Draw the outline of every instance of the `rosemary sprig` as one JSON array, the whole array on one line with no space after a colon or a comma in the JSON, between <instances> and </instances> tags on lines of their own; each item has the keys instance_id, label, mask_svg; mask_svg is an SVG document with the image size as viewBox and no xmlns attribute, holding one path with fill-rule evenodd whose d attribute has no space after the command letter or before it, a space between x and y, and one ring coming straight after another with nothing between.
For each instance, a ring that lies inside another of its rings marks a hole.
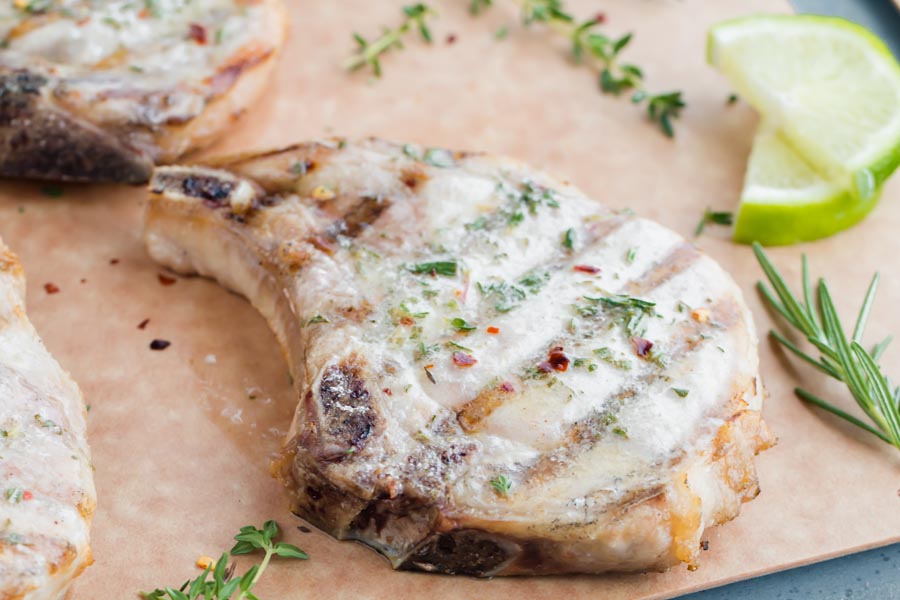
<instances>
[{"instance_id":1,"label":"rosemary sprig","mask_svg":"<svg viewBox=\"0 0 900 600\"><path fill-rule=\"evenodd\" d=\"M278 527L274 520L265 521L262 529L258 529L253 526L244 526L234 538L237 542L230 552L224 552L214 566L207 566L201 575L192 580L188 580L177 589L170 587L158 588L151 592L141 592L141 597L150 600L232 600L259 600L251 591L260 579L273 556L296 559L307 559L308 555L295 546L284 542L275 542L278 532ZM235 564L228 565L229 556L249 554L261 550L266 554L259 565L254 565L238 578L234 576Z\"/></svg>"},{"instance_id":2,"label":"rosemary sprig","mask_svg":"<svg viewBox=\"0 0 900 600\"><path fill-rule=\"evenodd\" d=\"M874 427L800 388L794 390L800 399L815 405L869 432L900 450L900 387L894 388L888 377L884 375L878 362L891 340L887 338L868 351L861 344L863 335L874 300L879 280L877 273L873 276L855 323L852 335L848 338L838 316L829 288L824 280L819 280L815 300L810 282L806 255L802 259L802 301L795 297L760 245L754 244L754 252L774 291L761 282L757 285L765 301L794 328L803 334L820 353L818 359L811 356L781 334L773 330L771 336L792 353L827 375L845 383L856 402L873 423Z\"/></svg>"},{"instance_id":3,"label":"rosemary sprig","mask_svg":"<svg viewBox=\"0 0 900 600\"><path fill-rule=\"evenodd\" d=\"M351 71L357 70L370 65L376 78L382 75L381 56L393 48L403 49L402 39L415 27L424 41L428 43L432 43L432 35L426 20L437 13L423 2L403 7L404 21L400 26L394 29L386 29L378 39L370 41L358 33L352 34L358 46L357 52L345 60L343 64L344 68Z\"/></svg>"}]
</instances>

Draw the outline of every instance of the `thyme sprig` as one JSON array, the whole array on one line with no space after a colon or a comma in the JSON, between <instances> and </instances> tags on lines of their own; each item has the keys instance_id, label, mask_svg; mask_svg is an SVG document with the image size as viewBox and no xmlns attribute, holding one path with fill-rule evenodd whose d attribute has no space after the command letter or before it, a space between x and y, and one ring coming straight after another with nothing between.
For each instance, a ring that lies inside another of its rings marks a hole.
<instances>
[{"instance_id":1,"label":"thyme sprig","mask_svg":"<svg viewBox=\"0 0 900 600\"><path fill-rule=\"evenodd\" d=\"M599 70L599 85L602 92L618 96L625 92L631 92L631 103L645 106L648 120L656 124L667 137L674 137L673 119L677 118L686 104L680 91L652 94L644 88L644 72L640 67L620 60L620 56L633 38L633 31L617 38L609 37L598 30L604 19L598 16L580 22L566 9L562 0L516 0L521 7L523 25L529 26L535 23L543 23L570 41L572 56L576 63L590 63Z\"/></svg>"},{"instance_id":2,"label":"thyme sprig","mask_svg":"<svg viewBox=\"0 0 900 600\"><path fill-rule=\"evenodd\" d=\"M265 571L272 557L277 556L287 558L304 560L308 558L307 554L295 546L284 542L276 542L278 527L274 520L265 521L262 530L252 526L244 526L234 538L237 542L229 552L224 552L215 564L206 567L201 575L192 580L188 580L177 589L172 587L158 588L151 592L141 592L141 596L148 600L232 600L259 600L251 591ZM265 553L260 564L254 565L239 577L234 577L235 563L228 564L230 556L249 554L261 550Z\"/></svg>"},{"instance_id":3,"label":"thyme sprig","mask_svg":"<svg viewBox=\"0 0 900 600\"><path fill-rule=\"evenodd\" d=\"M385 29L381 36L371 41L368 40L358 33L354 33L353 37L358 46L356 53L346 59L343 64L344 68L351 71L355 71L370 65L376 78L382 76L381 56L393 48L403 49L403 38L414 28L418 31L422 39L427 43L431 43L433 39L431 32L427 24L427 19L435 15L435 11L424 3L418 3L406 6L402 10L405 18L401 25L393 29Z\"/></svg>"},{"instance_id":4,"label":"thyme sprig","mask_svg":"<svg viewBox=\"0 0 900 600\"><path fill-rule=\"evenodd\" d=\"M825 374L844 383L859 406L873 423L874 427L800 388L794 390L800 399L815 405L867 431L900 450L900 387L894 388L877 363L893 338L888 337L869 350L862 346L862 339L876 294L879 278L877 272L873 277L867 291L850 337L846 334L839 318L828 286L822 278L818 282L815 298L810 281L806 256L802 256L802 301L796 297L759 244L754 244L753 249L774 293L762 281L757 285L765 301L795 329L802 333L819 352L819 357L815 358L802 350L782 334L774 330L770 332L771 336L789 351Z\"/></svg>"}]
</instances>

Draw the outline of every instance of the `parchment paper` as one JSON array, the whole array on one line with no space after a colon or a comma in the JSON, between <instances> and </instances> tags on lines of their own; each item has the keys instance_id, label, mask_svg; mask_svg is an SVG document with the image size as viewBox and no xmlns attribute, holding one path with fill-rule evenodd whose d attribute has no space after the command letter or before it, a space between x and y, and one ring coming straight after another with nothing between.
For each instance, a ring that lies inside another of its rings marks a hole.
<instances>
[{"instance_id":1,"label":"parchment paper","mask_svg":"<svg viewBox=\"0 0 900 600\"><path fill-rule=\"evenodd\" d=\"M297 530L303 523L288 512L286 496L266 470L295 406L282 356L265 323L245 301L202 279L180 279L164 287L139 240L144 190L117 186L65 187L62 198L48 197L37 183L0 183L0 234L22 258L28 275L30 315L51 351L79 382L91 407L89 422L99 500L92 536L96 562L74 586L70 600L131 598L160 584L177 585L200 572L193 564L200 555L218 556L241 525L276 518L290 540L310 553L309 562L275 563L258 588L260 598L519 598L662 598L900 539L900 456L890 447L800 403L790 392L799 382L849 408L853 404L846 392L762 341L762 370L771 395L764 414L781 443L758 458L762 495L745 506L740 519L708 532L709 549L696 573L679 567L666 574L479 580L393 572L379 556L360 546ZM705 31L715 21L756 11L788 11L783 0L618 0L570 2L581 16L604 10L609 33L637 32L628 57L645 68L651 90L684 89L688 105L673 141L660 135L627 100L600 95L589 71L567 64L564 44L552 44L542 32L517 30L515 13L503 0L489 13L473 21L464 0L441 0L433 48L411 39L405 51L384 57L385 78L372 84L366 74L345 75L338 63L352 48L351 31L377 35L380 26L399 22L402 0L291 0L292 37L267 97L218 150L273 146L329 134L368 135L509 154L566 177L603 202L631 208L689 236L706 206L733 210L757 118L746 104L725 105L730 86L704 62ZM852 318L871 272L879 268L885 276L873 316L870 342L889 332L899 333L900 177L886 187L881 206L860 226L823 242L771 251L786 276L798 276L800 252L810 254L814 271L828 277L846 319ZM698 243L730 270L743 287L762 333L772 324L752 287L761 274L749 248L730 243L726 229L711 226ZM164 352L147 347L155 337L173 342ZM512 27L508 39L496 41L493 32L503 24ZM891 349L883 362L895 368L898 353ZM43 290L49 281L62 290L53 296Z\"/></svg>"}]
</instances>

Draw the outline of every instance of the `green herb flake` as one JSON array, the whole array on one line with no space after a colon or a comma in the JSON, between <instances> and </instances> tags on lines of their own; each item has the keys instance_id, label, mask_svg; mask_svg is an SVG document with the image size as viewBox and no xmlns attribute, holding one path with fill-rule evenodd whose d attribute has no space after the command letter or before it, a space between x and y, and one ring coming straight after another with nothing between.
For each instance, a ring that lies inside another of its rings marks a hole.
<instances>
[{"instance_id":1,"label":"green herb flake","mask_svg":"<svg viewBox=\"0 0 900 600\"><path fill-rule=\"evenodd\" d=\"M681 388L677 388L673 387L672 390L675 394L682 398L684 398L688 396L689 392L689 390Z\"/></svg>"},{"instance_id":2,"label":"green herb flake","mask_svg":"<svg viewBox=\"0 0 900 600\"><path fill-rule=\"evenodd\" d=\"M45 196L53 198L58 198L64 196L64 190L62 187L55 185L45 185L41 187L41 193Z\"/></svg>"},{"instance_id":3,"label":"green herb flake","mask_svg":"<svg viewBox=\"0 0 900 600\"><path fill-rule=\"evenodd\" d=\"M465 319L458 317L450 321L452 327L458 331L464 332L468 332L476 330L477 326L472 325L468 323Z\"/></svg>"},{"instance_id":4,"label":"green herb flake","mask_svg":"<svg viewBox=\"0 0 900 600\"><path fill-rule=\"evenodd\" d=\"M422 158L422 161L432 166L440 168L447 168L455 166L455 161L452 153L448 150L441 148L428 148Z\"/></svg>"},{"instance_id":5,"label":"green herb flake","mask_svg":"<svg viewBox=\"0 0 900 600\"><path fill-rule=\"evenodd\" d=\"M331 323L326 317L317 314L311 318L307 321L306 325Z\"/></svg>"},{"instance_id":6,"label":"green herb flake","mask_svg":"<svg viewBox=\"0 0 900 600\"><path fill-rule=\"evenodd\" d=\"M409 270L413 273L418 274L427 274L447 276L454 276L457 274L458 264L456 260L447 260L443 261L425 262L412 265Z\"/></svg>"},{"instance_id":7,"label":"green herb flake","mask_svg":"<svg viewBox=\"0 0 900 600\"><path fill-rule=\"evenodd\" d=\"M12 504L18 504L22 500L24 492L22 488L18 487L14 487L6 489L5 494L6 501Z\"/></svg>"},{"instance_id":8,"label":"green herb flake","mask_svg":"<svg viewBox=\"0 0 900 600\"><path fill-rule=\"evenodd\" d=\"M734 215L732 212L714 211L707 207L700 221L695 229L695 237L699 237L704 232L706 225L711 223L719 225L728 226L732 225L734 221Z\"/></svg>"},{"instance_id":9,"label":"green herb flake","mask_svg":"<svg viewBox=\"0 0 900 600\"><path fill-rule=\"evenodd\" d=\"M563 238L563 246L570 251L574 249L575 243L575 236L576 234L574 228L570 228L565 231Z\"/></svg>"},{"instance_id":10,"label":"green herb flake","mask_svg":"<svg viewBox=\"0 0 900 600\"><path fill-rule=\"evenodd\" d=\"M512 481L505 475L502 474L490 480L490 484L497 495L504 497L508 497L513 485Z\"/></svg>"}]
</instances>

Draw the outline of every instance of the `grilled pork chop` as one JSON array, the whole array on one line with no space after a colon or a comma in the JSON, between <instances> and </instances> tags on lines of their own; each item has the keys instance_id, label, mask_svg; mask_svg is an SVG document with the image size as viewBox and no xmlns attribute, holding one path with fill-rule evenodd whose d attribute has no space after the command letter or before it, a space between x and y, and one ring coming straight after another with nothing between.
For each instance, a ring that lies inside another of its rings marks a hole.
<instances>
[{"instance_id":1,"label":"grilled pork chop","mask_svg":"<svg viewBox=\"0 0 900 600\"><path fill-rule=\"evenodd\" d=\"M667 568L680 562L696 565L703 528L735 518L742 503L759 493L752 457L771 443L760 412L762 398L754 325L737 287L721 268L678 235L654 223L594 202L572 187L507 159L383 142L332 140L214 161L202 166L157 168L152 180L145 239L152 257L182 274L200 273L246 296L266 316L287 356L299 403L277 473L291 492L296 513L338 538L360 540L388 557L395 568L484 576Z\"/></svg>"},{"instance_id":2,"label":"grilled pork chop","mask_svg":"<svg viewBox=\"0 0 900 600\"><path fill-rule=\"evenodd\" d=\"M90 564L89 528L96 501L89 451L85 436L85 410L78 387L47 351L24 313L24 273L17 259L0 241L0 600L49 600L62 598L71 581Z\"/></svg>"},{"instance_id":3,"label":"grilled pork chop","mask_svg":"<svg viewBox=\"0 0 900 600\"><path fill-rule=\"evenodd\" d=\"M171 162L189 150L207 145L260 95L285 35L285 19L281 0L50 0L11 0L0 3L0 167L1 176L86 181L146 182L155 163Z\"/></svg>"}]
</instances>

